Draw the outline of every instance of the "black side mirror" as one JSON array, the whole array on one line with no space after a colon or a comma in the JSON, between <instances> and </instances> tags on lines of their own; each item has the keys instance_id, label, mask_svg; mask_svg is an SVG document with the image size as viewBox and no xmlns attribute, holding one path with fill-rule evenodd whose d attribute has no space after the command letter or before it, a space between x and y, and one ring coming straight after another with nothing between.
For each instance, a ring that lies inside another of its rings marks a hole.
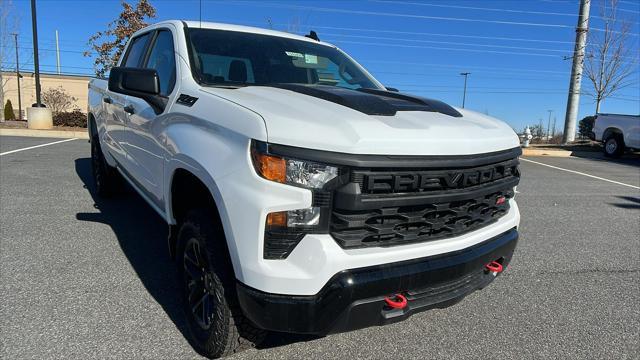
<instances>
[{"instance_id":1,"label":"black side mirror","mask_svg":"<svg viewBox=\"0 0 640 360\"><path fill-rule=\"evenodd\" d=\"M115 67L110 70L108 89L113 92L140 98L146 101L153 109L156 114L161 113L165 108L167 103L167 99L160 95L160 82L156 69L131 68L125 67Z\"/></svg>"},{"instance_id":2,"label":"black side mirror","mask_svg":"<svg viewBox=\"0 0 640 360\"><path fill-rule=\"evenodd\" d=\"M392 92L399 92L399 90L395 88L391 87L385 87L386 90Z\"/></svg>"}]
</instances>

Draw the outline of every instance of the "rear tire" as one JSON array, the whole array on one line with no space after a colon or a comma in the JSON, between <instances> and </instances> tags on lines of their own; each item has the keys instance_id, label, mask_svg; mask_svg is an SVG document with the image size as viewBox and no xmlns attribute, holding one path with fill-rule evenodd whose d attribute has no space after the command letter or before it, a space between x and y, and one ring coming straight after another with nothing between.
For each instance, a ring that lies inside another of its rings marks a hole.
<instances>
[{"instance_id":1,"label":"rear tire","mask_svg":"<svg viewBox=\"0 0 640 360\"><path fill-rule=\"evenodd\" d=\"M610 157L619 157L623 154L624 150L624 142L622 137L618 134L610 134L606 139L604 143L604 152L605 156Z\"/></svg>"},{"instance_id":2,"label":"rear tire","mask_svg":"<svg viewBox=\"0 0 640 360\"><path fill-rule=\"evenodd\" d=\"M97 134L91 138L91 149L92 171L96 192L99 196L104 198L113 196L121 186L120 177L116 169L108 165L104 157Z\"/></svg>"},{"instance_id":3,"label":"rear tire","mask_svg":"<svg viewBox=\"0 0 640 360\"><path fill-rule=\"evenodd\" d=\"M236 298L235 277L226 244L226 239L214 212L204 209L189 211L180 227L176 257L178 268L178 280L181 285L184 311L194 348L203 355L210 358L224 357L255 346L263 340L266 332L255 327L242 313Z\"/></svg>"}]
</instances>

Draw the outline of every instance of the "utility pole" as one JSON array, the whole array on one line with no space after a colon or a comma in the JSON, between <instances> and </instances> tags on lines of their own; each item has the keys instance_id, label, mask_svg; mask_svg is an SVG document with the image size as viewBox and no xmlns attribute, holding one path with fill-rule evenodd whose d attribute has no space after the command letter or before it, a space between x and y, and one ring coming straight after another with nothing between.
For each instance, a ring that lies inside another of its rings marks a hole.
<instances>
[{"instance_id":1,"label":"utility pole","mask_svg":"<svg viewBox=\"0 0 640 360\"><path fill-rule=\"evenodd\" d=\"M37 107L41 107L41 89L40 82L39 63L38 50L37 31L36 8L36 0L31 0L32 26L33 37L34 57L34 70L35 76L36 98L36 103Z\"/></svg>"},{"instance_id":2,"label":"utility pole","mask_svg":"<svg viewBox=\"0 0 640 360\"><path fill-rule=\"evenodd\" d=\"M19 67L19 57L18 38L18 34L16 33L11 33L14 37L15 43L16 67L17 88L18 100L18 120L22 120L22 114L21 93L20 79L21 77Z\"/></svg>"},{"instance_id":3,"label":"utility pole","mask_svg":"<svg viewBox=\"0 0 640 360\"><path fill-rule=\"evenodd\" d=\"M539 124L538 135L540 139L541 142L544 135L543 122L543 119L541 118L539 118Z\"/></svg>"},{"instance_id":4,"label":"utility pole","mask_svg":"<svg viewBox=\"0 0 640 360\"><path fill-rule=\"evenodd\" d=\"M589 18L590 4L591 0L580 0L579 16L576 31L576 37L574 50L569 92L568 96L563 139L563 143L571 142L575 140L575 130L578 111L580 93L581 89L581 81L583 70Z\"/></svg>"},{"instance_id":5,"label":"utility pole","mask_svg":"<svg viewBox=\"0 0 640 360\"><path fill-rule=\"evenodd\" d=\"M464 76L465 80L464 81L464 88L463 95L462 108L465 108L466 95L467 83L467 78L469 74L472 74L469 72L462 72L464 73L460 73L460 75Z\"/></svg>"},{"instance_id":6,"label":"utility pole","mask_svg":"<svg viewBox=\"0 0 640 360\"><path fill-rule=\"evenodd\" d=\"M547 110L549 114L548 118L547 135L547 140L549 140L551 124L551 115L554 110Z\"/></svg>"},{"instance_id":7,"label":"utility pole","mask_svg":"<svg viewBox=\"0 0 640 360\"><path fill-rule=\"evenodd\" d=\"M61 74L60 61L59 39L58 34L58 30L55 31L56 47L56 62L57 74L59 75Z\"/></svg>"},{"instance_id":8,"label":"utility pole","mask_svg":"<svg viewBox=\"0 0 640 360\"><path fill-rule=\"evenodd\" d=\"M556 137L555 136L556 126L557 117L555 115L553 120L552 127L552 138Z\"/></svg>"}]
</instances>

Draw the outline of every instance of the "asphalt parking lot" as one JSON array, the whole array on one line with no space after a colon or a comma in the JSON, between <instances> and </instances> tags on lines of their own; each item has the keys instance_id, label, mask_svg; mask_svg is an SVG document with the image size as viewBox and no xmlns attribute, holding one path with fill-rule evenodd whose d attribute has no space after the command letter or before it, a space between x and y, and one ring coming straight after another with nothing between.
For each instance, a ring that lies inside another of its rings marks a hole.
<instances>
[{"instance_id":1,"label":"asphalt parking lot","mask_svg":"<svg viewBox=\"0 0 640 360\"><path fill-rule=\"evenodd\" d=\"M510 268L488 288L473 294L451 308L420 313L398 324L317 338L271 335L263 348L238 354L233 359L293 359L338 358L342 359L517 358L640 358L640 159L628 158L614 162L599 158L544 158L527 158L522 161L522 180L516 196L522 213L521 238ZM53 142L61 139L5 137L0 137L0 359L96 358L149 359L200 358L189 345L175 285L173 266L166 253L166 229L161 219L131 190L114 200L104 201L93 195L88 141L76 140L6 154L13 150Z\"/></svg>"}]
</instances>

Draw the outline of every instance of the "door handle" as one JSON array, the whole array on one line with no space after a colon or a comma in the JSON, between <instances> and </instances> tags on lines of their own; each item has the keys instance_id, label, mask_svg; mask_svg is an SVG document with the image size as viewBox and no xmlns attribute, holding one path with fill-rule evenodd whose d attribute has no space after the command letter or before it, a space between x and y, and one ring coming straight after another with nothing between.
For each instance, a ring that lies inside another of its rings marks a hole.
<instances>
[{"instance_id":1,"label":"door handle","mask_svg":"<svg viewBox=\"0 0 640 360\"><path fill-rule=\"evenodd\" d=\"M112 104L112 99L109 97L103 97L103 102L108 104Z\"/></svg>"},{"instance_id":2,"label":"door handle","mask_svg":"<svg viewBox=\"0 0 640 360\"><path fill-rule=\"evenodd\" d=\"M123 109L126 113L130 114L134 114L135 110L134 112L134 107L132 105L128 105L123 108Z\"/></svg>"}]
</instances>

